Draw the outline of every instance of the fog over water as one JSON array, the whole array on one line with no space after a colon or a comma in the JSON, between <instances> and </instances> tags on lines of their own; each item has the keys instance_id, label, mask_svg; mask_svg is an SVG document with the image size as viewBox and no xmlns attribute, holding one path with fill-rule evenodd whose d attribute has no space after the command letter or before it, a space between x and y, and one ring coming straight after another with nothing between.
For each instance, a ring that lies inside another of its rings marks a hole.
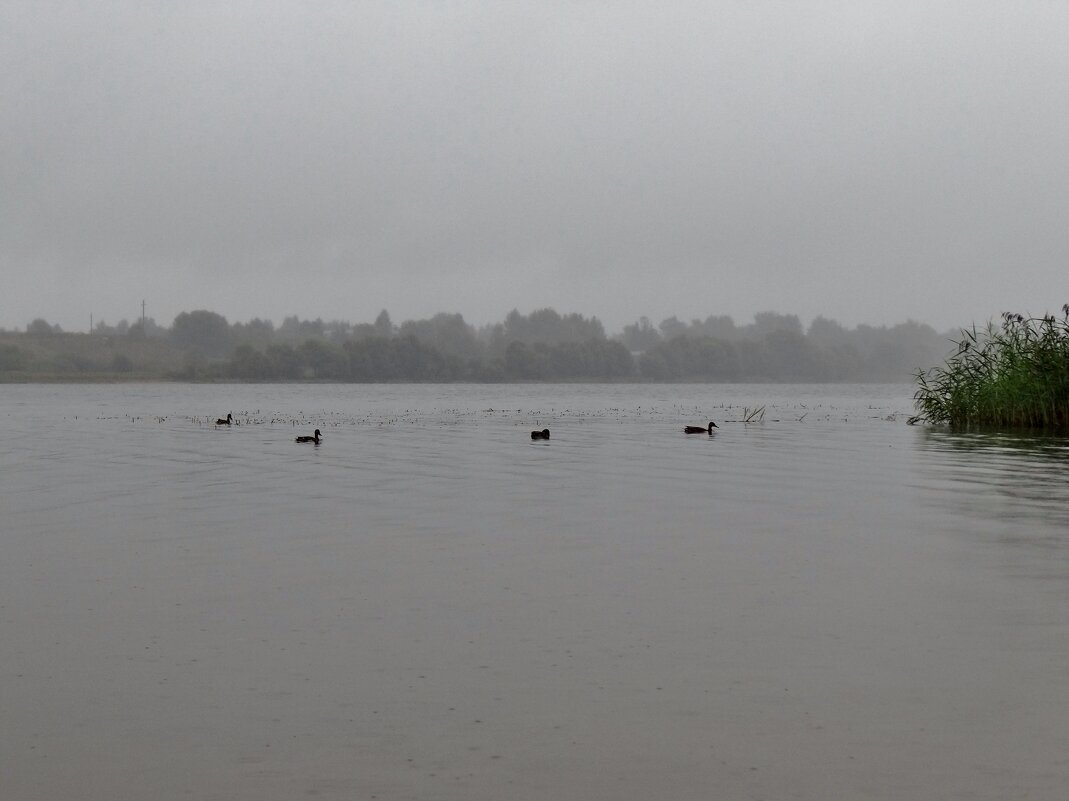
<instances>
[{"instance_id":1,"label":"fog over water","mask_svg":"<svg viewBox=\"0 0 1069 801\"><path fill-rule=\"evenodd\" d=\"M1064 745L1069 739L1069 490L1066 439L957 434L904 424L912 409L909 385L333 385L130 385L4 385L0 432L0 769L6 794L21 801L100 801L131 798L279 801L295 799L693 799L1064 799L1069 774ZM714 434L685 435L682 426L718 421ZM293 442L316 427L325 433L319 446ZM529 431L547 427L552 439L532 442ZM214 426L229 410L237 424Z\"/></svg>"},{"instance_id":2,"label":"fog over water","mask_svg":"<svg viewBox=\"0 0 1069 801\"><path fill-rule=\"evenodd\" d=\"M0 1L0 327L21 328L38 316L75 331L95 320L136 319L142 309L165 326L181 311L211 308L233 321L288 316L370 322L383 307L398 321L457 311L476 326L546 306L598 316L611 333L638 319L733 314L741 323L765 310L880 326L916 319L941 330L1013 311L1043 313L1064 304L1064 210L1069 204L1069 46L1069 6L1042 2L606 3L301 3L276 0L201 4L115 0L90 4Z\"/></svg>"}]
</instances>

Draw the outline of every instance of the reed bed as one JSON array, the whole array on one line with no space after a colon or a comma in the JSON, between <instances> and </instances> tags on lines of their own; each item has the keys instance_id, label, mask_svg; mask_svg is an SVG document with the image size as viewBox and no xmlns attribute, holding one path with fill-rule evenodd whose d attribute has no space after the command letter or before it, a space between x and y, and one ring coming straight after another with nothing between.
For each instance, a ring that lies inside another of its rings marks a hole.
<instances>
[{"instance_id":1,"label":"reed bed","mask_svg":"<svg viewBox=\"0 0 1069 801\"><path fill-rule=\"evenodd\" d=\"M919 413L909 421L948 424L955 428L998 427L1044 429L1069 429L1069 303L1062 307L1062 316L1025 317L1019 314L1003 313L1001 324L989 323L986 329L962 329L957 351L943 366L919 371L916 376L918 387L913 399Z\"/></svg>"}]
</instances>

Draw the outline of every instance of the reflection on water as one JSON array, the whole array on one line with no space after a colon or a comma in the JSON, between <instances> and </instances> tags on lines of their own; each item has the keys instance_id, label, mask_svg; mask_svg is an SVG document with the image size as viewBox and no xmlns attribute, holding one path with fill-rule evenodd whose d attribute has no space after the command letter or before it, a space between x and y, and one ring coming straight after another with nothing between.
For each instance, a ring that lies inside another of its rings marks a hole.
<instances>
[{"instance_id":1,"label":"reflection on water","mask_svg":"<svg viewBox=\"0 0 1069 801\"><path fill-rule=\"evenodd\" d=\"M920 428L918 444L920 474L927 500L958 515L983 521L1003 521L1013 529L1000 535L1007 541L1053 548L1061 551L1060 558L1069 558L1069 439L1051 435L969 432L955 432L940 428Z\"/></svg>"},{"instance_id":2,"label":"reflection on water","mask_svg":"<svg viewBox=\"0 0 1069 801\"><path fill-rule=\"evenodd\" d=\"M483 799L940 798L1061 800L1069 783L1063 744L1069 740L1069 594L1066 570L1066 441L967 435L909 427L911 386L224 386L137 385L116 387L0 387L0 768L6 795L27 801L128 798L271 799ZM683 435L684 424L719 423L712 436ZM324 433L319 447L293 443L317 427ZM550 441L531 441L531 429L552 430ZM741 422L764 405L762 423ZM213 426L232 411L236 425Z\"/></svg>"}]
</instances>

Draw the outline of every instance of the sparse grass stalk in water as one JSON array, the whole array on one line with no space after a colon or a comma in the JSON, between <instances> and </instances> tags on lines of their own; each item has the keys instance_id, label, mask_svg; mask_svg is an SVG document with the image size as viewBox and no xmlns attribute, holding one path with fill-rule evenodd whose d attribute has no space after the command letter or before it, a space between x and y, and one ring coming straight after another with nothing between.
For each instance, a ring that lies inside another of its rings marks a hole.
<instances>
[{"instance_id":1,"label":"sparse grass stalk in water","mask_svg":"<svg viewBox=\"0 0 1069 801\"><path fill-rule=\"evenodd\" d=\"M751 410L749 407L744 407L744 423L762 422L764 420L765 410L765 405Z\"/></svg>"},{"instance_id":2,"label":"sparse grass stalk in water","mask_svg":"<svg viewBox=\"0 0 1069 801\"><path fill-rule=\"evenodd\" d=\"M1005 313L999 326L991 323L982 331L963 329L956 353L943 366L916 373L917 389L914 398L919 414L910 421L946 424L956 427L992 426L1016 428L1069 429L1069 303L1062 307L1062 320L1050 316L1027 318L1019 314Z\"/></svg>"}]
</instances>

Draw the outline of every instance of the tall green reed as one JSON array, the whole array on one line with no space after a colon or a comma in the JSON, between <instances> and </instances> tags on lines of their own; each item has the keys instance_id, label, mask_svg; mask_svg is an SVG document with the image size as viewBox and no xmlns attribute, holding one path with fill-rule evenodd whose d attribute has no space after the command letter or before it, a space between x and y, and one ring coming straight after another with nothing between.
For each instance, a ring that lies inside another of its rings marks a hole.
<instances>
[{"instance_id":1,"label":"tall green reed","mask_svg":"<svg viewBox=\"0 0 1069 801\"><path fill-rule=\"evenodd\" d=\"M917 372L916 379L918 387L914 399L918 412L910 421L948 424L954 427L998 427L1052 429L1069 429L1069 304L1064 304L1060 321L1052 315L1040 317L1025 317L1019 314L1003 313L1001 325L989 323L986 329L962 329L956 352L943 366Z\"/></svg>"}]
</instances>

